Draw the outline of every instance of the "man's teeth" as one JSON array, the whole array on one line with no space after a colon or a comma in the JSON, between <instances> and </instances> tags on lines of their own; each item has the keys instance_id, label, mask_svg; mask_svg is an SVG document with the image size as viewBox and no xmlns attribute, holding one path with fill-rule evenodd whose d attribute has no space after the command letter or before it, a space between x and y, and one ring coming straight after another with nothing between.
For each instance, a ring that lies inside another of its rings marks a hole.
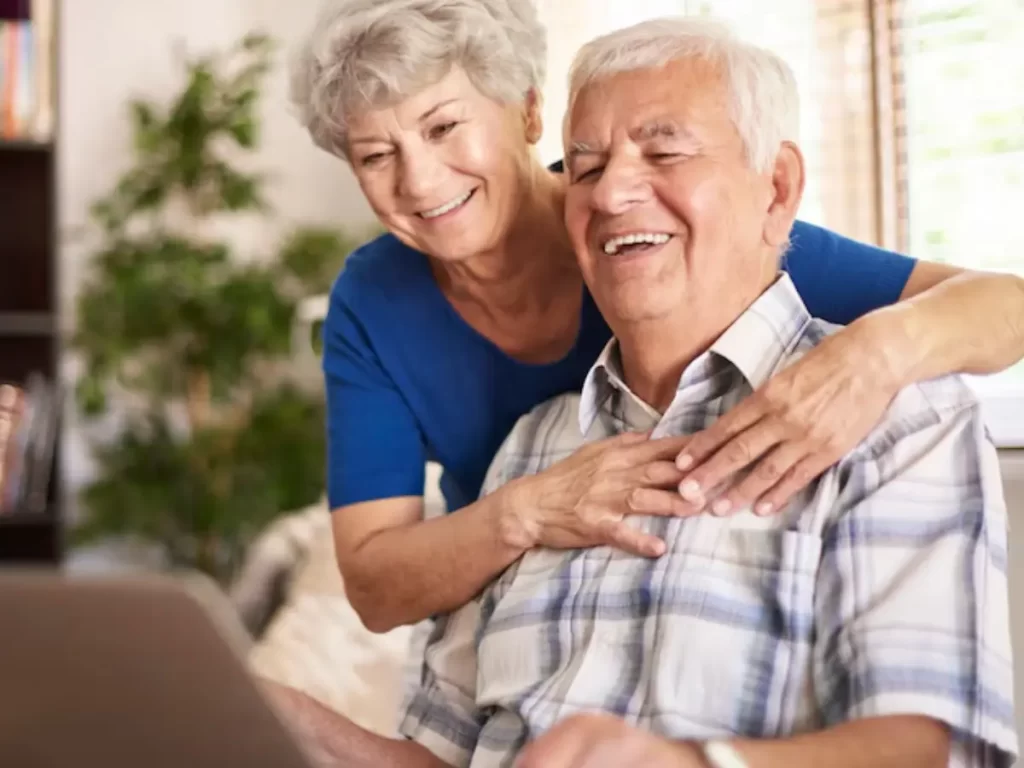
<instances>
[{"instance_id":1,"label":"man's teeth","mask_svg":"<svg viewBox=\"0 0 1024 768\"><path fill-rule=\"evenodd\" d=\"M657 233L637 233L616 237L611 239L606 242L603 247L604 252L609 255L614 255L624 246L641 243L655 245L660 245L666 243L670 238L669 234Z\"/></svg>"},{"instance_id":2,"label":"man's teeth","mask_svg":"<svg viewBox=\"0 0 1024 768\"><path fill-rule=\"evenodd\" d=\"M426 219L435 218L451 211L458 207L467 201L472 194L472 190L460 197L431 210L421 212L420 216Z\"/></svg>"}]
</instances>

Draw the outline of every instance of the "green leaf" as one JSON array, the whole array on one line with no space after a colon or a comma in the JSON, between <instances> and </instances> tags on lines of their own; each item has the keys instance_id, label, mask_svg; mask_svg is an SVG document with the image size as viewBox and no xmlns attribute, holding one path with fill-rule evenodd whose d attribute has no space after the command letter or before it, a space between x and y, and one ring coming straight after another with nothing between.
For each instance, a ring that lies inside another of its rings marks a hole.
<instances>
[{"instance_id":1,"label":"green leaf","mask_svg":"<svg viewBox=\"0 0 1024 768\"><path fill-rule=\"evenodd\" d=\"M288 385L297 306L304 296L326 292L350 252L375 235L299 226L265 253L240 253L232 245L203 236L208 215L269 210L265 191L273 178L243 162L257 144L261 128L258 103L274 46L268 37L256 33L225 53L212 53L186 63L180 89L165 101L133 100L128 105L133 151L131 167L89 209L97 240L75 303L75 329L69 344L81 357L84 372L75 383L75 399L85 415L99 415L126 391L132 407L114 435L92 447L98 474L80 497L87 515L71 534L75 542L112 536L136 536L159 544L174 563L202 569L221 581L228 579L252 537L277 516L315 502L323 493L326 449L323 394Z\"/></svg>"}]
</instances>

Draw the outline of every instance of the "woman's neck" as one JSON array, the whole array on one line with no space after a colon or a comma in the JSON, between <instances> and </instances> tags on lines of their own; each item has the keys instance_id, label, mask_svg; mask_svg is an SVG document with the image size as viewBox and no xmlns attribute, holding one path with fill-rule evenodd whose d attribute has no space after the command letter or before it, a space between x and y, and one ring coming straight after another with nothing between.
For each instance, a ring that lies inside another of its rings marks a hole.
<instances>
[{"instance_id":1,"label":"woman's neck","mask_svg":"<svg viewBox=\"0 0 1024 768\"><path fill-rule=\"evenodd\" d=\"M539 304L548 304L562 292L567 281L579 282L579 270L563 223L564 189L561 179L534 161L520 186L517 204L518 213L506 237L497 247L457 263L434 262L435 274L445 294L454 301L476 303L495 312L513 314L529 312Z\"/></svg>"},{"instance_id":2,"label":"woman's neck","mask_svg":"<svg viewBox=\"0 0 1024 768\"><path fill-rule=\"evenodd\" d=\"M436 278L447 299L468 324L513 358L525 363L542 364L560 360L573 348L579 332L583 282L563 221L564 189L560 178L535 161L522 183L517 205L518 214L501 246L457 264L433 263Z\"/></svg>"}]
</instances>

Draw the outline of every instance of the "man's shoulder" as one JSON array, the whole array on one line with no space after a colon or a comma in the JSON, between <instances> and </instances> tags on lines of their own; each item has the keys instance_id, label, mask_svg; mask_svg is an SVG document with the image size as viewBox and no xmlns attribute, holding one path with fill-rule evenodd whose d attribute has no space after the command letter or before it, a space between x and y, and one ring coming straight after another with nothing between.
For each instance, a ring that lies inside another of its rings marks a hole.
<instances>
[{"instance_id":1,"label":"man's shoulder","mask_svg":"<svg viewBox=\"0 0 1024 768\"><path fill-rule=\"evenodd\" d=\"M579 393L573 392L556 396L535 406L527 413L518 419L511 432L508 441L511 447L523 452L551 454L575 451L584 441L579 425L579 412L581 397Z\"/></svg>"},{"instance_id":2,"label":"man's shoulder","mask_svg":"<svg viewBox=\"0 0 1024 768\"><path fill-rule=\"evenodd\" d=\"M965 418L981 419L979 399L962 375L946 375L905 386L898 391L877 424L852 453L877 455L906 437L939 425ZM787 366L796 362L831 335L843 330L842 326L813 317L785 362Z\"/></svg>"},{"instance_id":3,"label":"man's shoulder","mask_svg":"<svg viewBox=\"0 0 1024 768\"><path fill-rule=\"evenodd\" d=\"M586 441L579 428L579 410L581 397L579 393L568 393L556 396L536 406L517 421L505 441L496 459L500 463L501 483L526 475L536 474L575 452Z\"/></svg>"}]
</instances>

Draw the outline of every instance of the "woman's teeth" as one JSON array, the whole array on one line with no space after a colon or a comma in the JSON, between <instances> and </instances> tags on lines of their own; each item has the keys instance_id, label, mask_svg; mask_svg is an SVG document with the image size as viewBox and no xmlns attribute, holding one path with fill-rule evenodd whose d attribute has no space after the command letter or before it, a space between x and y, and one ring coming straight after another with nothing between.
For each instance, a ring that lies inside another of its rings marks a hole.
<instances>
[{"instance_id":1,"label":"woman's teeth","mask_svg":"<svg viewBox=\"0 0 1024 768\"><path fill-rule=\"evenodd\" d=\"M431 210L420 212L420 216L425 219L430 219L438 217L457 208L466 202L472 196L474 189L462 196Z\"/></svg>"},{"instance_id":2,"label":"woman's teeth","mask_svg":"<svg viewBox=\"0 0 1024 768\"><path fill-rule=\"evenodd\" d=\"M637 244L658 245L666 243L670 238L669 234L659 233L636 233L615 237L606 241L603 247L604 252L609 255L615 255L624 247Z\"/></svg>"}]
</instances>

